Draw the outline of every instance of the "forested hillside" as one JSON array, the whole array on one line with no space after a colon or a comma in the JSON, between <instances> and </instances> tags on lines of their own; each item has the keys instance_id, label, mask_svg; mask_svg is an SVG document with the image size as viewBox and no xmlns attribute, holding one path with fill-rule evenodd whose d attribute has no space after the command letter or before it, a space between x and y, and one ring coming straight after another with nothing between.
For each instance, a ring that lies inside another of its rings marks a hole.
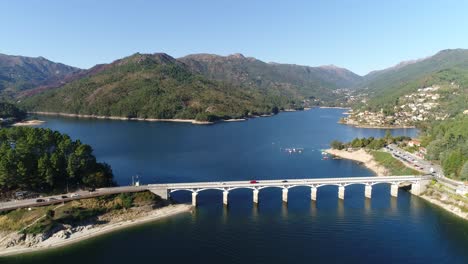
<instances>
[{"instance_id":1,"label":"forested hillside","mask_svg":"<svg viewBox=\"0 0 468 264\"><path fill-rule=\"evenodd\" d=\"M106 164L97 162L91 147L78 141L74 141L67 135L47 129L19 127L0 129L0 191L2 195L7 195L12 191L18 190L25 191L32 191L41 193L54 192L64 192L67 188L72 189L85 187L100 187L113 185L113 175L110 167Z\"/></svg>"},{"instance_id":2,"label":"forested hillside","mask_svg":"<svg viewBox=\"0 0 468 264\"><path fill-rule=\"evenodd\" d=\"M62 112L76 114L85 114L107 116L172 119L176 118L214 121L218 119L236 118L254 115L275 113L281 108L297 108L302 107L301 97L291 94L283 94L274 89L258 89L249 85L235 84L227 81L211 80L199 74L184 63L177 60L166 54L136 54L106 65L99 65L89 70L80 78L70 82L58 88L49 90L24 100L22 104L25 108L31 111Z\"/></svg>"},{"instance_id":3,"label":"forested hillside","mask_svg":"<svg viewBox=\"0 0 468 264\"><path fill-rule=\"evenodd\" d=\"M21 110L15 105L10 103L4 102L0 102L0 128L3 126L8 125L14 122L22 120L26 117L26 112L25 112Z\"/></svg>"},{"instance_id":4,"label":"forested hillside","mask_svg":"<svg viewBox=\"0 0 468 264\"><path fill-rule=\"evenodd\" d=\"M289 64L271 63L267 63L251 57L245 57L241 54L236 54L227 56L223 56L208 54L194 54L178 59L182 62L186 64L196 72L201 74L208 78L233 84L239 86L254 87L261 90L266 90L277 95L282 95L290 97L307 98L317 98L328 103L334 102L338 97L334 90L338 88L349 88L353 86L361 80L361 76L355 74L348 70L333 66L312 67Z\"/></svg>"},{"instance_id":5,"label":"forested hillside","mask_svg":"<svg viewBox=\"0 0 468 264\"><path fill-rule=\"evenodd\" d=\"M363 81L356 86L357 90L369 94L369 99L365 107L369 110L374 111L378 111L382 108L385 110L392 110L394 106L398 104L398 100L403 96L416 91L419 88L429 87L434 85L445 86L452 84L459 85L460 89L466 89L468 82L468 50L462 49L457 49L453 50L443 50L432 56L424 59L418 60L393 67L380 71L372 72L364 77Z\"/></svg>"},{"instance_id":6,"label":"forested hillside","mask_svg":"<svg viewBox=\"0 0 468 264\"><path fill-rule=\"evenodd\" d=\"M423 134L424 134L422 144L427 147L427 159L440 161L445 175L452 178L468 181L468 115L464 114L461 114L454 118L438 122L434 122L424 127Z\"/></svg>"},{"instance_id":7,"label":"forested hillside","mask_svg":"<svg viewBox=\"0 0 468 264\"><path fill-rule=\"evenodd\" d=\"M42 57L35 58L29 57L0 54L0 98L5 98L10 99L15 97L23 91L35 88L39 86L48 85L58 85L63 81L65 77L81 71L77 68L50 61Z\"/></svg>"}]
</instances>

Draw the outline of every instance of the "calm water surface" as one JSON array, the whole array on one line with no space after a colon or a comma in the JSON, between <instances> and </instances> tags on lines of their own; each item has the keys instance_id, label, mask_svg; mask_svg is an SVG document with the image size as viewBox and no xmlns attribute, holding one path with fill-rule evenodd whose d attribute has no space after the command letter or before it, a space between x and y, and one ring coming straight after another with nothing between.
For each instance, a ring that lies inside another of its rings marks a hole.
<instances>
[{"instance_id":1,"label":"calm water surface","mask_svg":"<svg viewBox=\"0 0 468 264\"><path fill-rule=\"evenodd\" d=\"M61 249L1 259L0 263L154 263L160 262L183 263L332 263L336 262L349 263L468 263L468 223L453 216L400 189L398 198L390 197L388 185L375 185L372 200L364 199L364 186L348 186L344 202L337 198L337 187L329 186L319 188L317 202L310 202L310 189L303 187L290 189L288 206L281 203L281 189L268 189L260 191L260 206L252 205L252 191L240 189L230 192L228 209L222 206L222 194L218 191L205 191L198 195L199 206L193 214L186 214L113 233ZM111 121L42 117L47 122L42 126L60 131L93 146L98 159L111 165L118 183L122 185L130 184L132 175L139 174L143 183L265 179L370 176L372 172L348 160L322 160L320 149L326 148L332 139L346 141L355 137L384 136L385 130L354 128L337 124L343 110L335 109L315 109L307 112L285 113L269 118L260 118L238 123L224 123L211 126L196 126L188 124ZM172 196L179 202L190 202L189 192L179 192ZM393 134L413 136L418 132L412 129L392 130ZM303 154L287 154L283 148L304 148Z\"/></svg>"}]
</instances>

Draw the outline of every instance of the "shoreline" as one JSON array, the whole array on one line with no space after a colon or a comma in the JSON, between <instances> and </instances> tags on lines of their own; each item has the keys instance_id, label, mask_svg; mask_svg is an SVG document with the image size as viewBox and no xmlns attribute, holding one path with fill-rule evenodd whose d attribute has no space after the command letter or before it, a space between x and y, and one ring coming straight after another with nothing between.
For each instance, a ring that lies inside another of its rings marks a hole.
<instances>
[{"instance_id":1,"label":"shoreline","mask_svg":"<svg viewBox=\"0 0 468 264\"><path fill-rule=\"evenodd\" d=\"M358 162L362 165L374 172L378 176L388 176L388 170L383 166L378 163L371 154L367 153L364 149L360 149L355 151L339 150L330 148L325 150L325 152L338 157Z\"/></svg>"},{"instance_id":2,"label":"shoreline","mask_svg":"<svg viewBox=\"0 0 468 264\"><path fill-rule=\"evenodd\" d=\"M336 123L340 124L350 126L357 128L377 129L412 129L417 127L413 125L414 126L381 126L369 125L353 123L344 122L340 120ZM352 113L346 112L342 114L349 115Z\"/></svg>"},{"instance_id":3,"label":"shoreline","mask_svg":"<svg viewBox=\"0 0 468 264\"><path fill-rule=\"evenodd\" d=\"M357 128L376 129L413 129L417 127L415 126L376 126L368 125L352 124L344 122L339 121L336 123L340 124L350 126ZM345 114L349 115L349 113L342 113Z\"/></svg>"},{"instance_id":4,"label":"shoreline","mask_svg":"<svg viewBox=\"0 0 468 264\"><path fill-rule=\"evenodd\" d=\"M40 125L44 123L45 123L45 121L39 120L26 120L24 121L17 122L11 125L14 126L35 126Z\"/></svg>"},{"instance_id":5,"label":"shoreline","mask_svg":"<svg viewBox=\"0 0 468 264\"><path fill-rule=\"evenodd\" d=\"M54 249L74 244L99 236L116 231L162 219L184 213L190 212L193 208L192 205L184 204L178 204L176 205L169 205L161 208L155 209L148 214L139 218L94 226L88 229L84 229L71 234L69 238L60 238L52 236L45 240L31 247L23 246L17 246L0 250L0 257L3 257L21 254L42 251L50 249Z\"/></svg>"},{"instance_id":6,"label":"shoreline","mask_svg":"<svg viewBox=\"0 0 468 264\"><path fill-rule=\"evenodd\" d=\"M332 155L345 159L352 160L358 162L362 165L371 170L377 174L377 176L384 176L388 175L388 171L381 165L374 160L373 156L367 153L362 149L355 151L349 152L345 150L328 149L324 151ZM455 206L450 204L446 204L439 200L429 196L424 193L417 196L434 205L440 208L465 220L468 220L468 212L462 212L459 208Z\"/></svg>"},{"instance_id":7,"label":"shoreline","mask_svg":"<svg viewBox=\"0 0 468 264\"><path fill-rule=\"evenodd\" d=\"M423 194L419 196L419 197L432 204L448 212L461 218L465 220L468 220L468 213L466 212L461 212L461 210L456 210L457 207L454 206L449 204L445 204L439 200L436 199L428 196L424 194Z\"/></svg>"},{"instance_id":8,"label":"shoreline","mask_svg":"<svg viewBox=\"0 0 468 264\"><path fill-rule=\"evenodd\" d=\"M320 106L317 108L326 109L345 109L343 110L348 109L353 109L350 107L340 107L324 106Z\"/></svg>"},{"instance_id":9,"label":"shoreline","mask_svg":"<svg viewBox=\"0 0 468 264\"><path fill-rule=\"evenodd\" d=\"M184 123L188 123L196 125L212 125L217 123L230 122L239 122L248 121L249 119L267 117L271 117L277 115L277 114L269 114L255 115L242 118L238 118L224 119L216 121L200 121L193 119L169 119L147 118L130 117L112 116L106 116L83 114L76 114L57 112L29 111L28 114L35 115L56 116L70 118L75 118L96 119L107 120L130 121L157 122L167 122ZM303 110L289 109L282 110L277 113L283 113L303 111L308 111L314 108L304 108ZM328 107L324 106L319 108L328 108L347 109L351 108L335 107ZM33 120L39 122L36 124L27 124L30 125L39 125L45 122L40 120ZM19 126L24 124L18 124Z\"/></svg>"},{"instance_id":10,"label":"shoreline","mask_svg":"<svg viewBox=\"0 0 468 264\"><path fill-rule=\"evenodd\" d=\"M49 116L57 116L75 118L101 119L115 120L126 121L135 121L158 122L173 122L188 123L200 125L207 125L214 124L214 122L204 121L198 121L194 119L167 119L145 118L134 118L114 116L101 116L95 115L79 114L75 114L55 112L28 112L28 114L44 115ZM242 121L237 119L230 119L229 118L230 122L235 121Z\"/></svg>"}]
</instances>

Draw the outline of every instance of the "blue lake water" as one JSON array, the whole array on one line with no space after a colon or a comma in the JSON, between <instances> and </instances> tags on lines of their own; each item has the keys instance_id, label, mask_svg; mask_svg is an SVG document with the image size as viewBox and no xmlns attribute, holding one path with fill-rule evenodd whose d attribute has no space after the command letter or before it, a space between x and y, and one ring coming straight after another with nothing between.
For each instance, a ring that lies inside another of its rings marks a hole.
<instances>
[{"instance_id":1,"label":"blue lake water","mask_svg":"<svg viewBox=\"0 0 468 264\"><path fill-rule=\"evenodd\" d=\"M335 263L468 263L468 223L400 189L398 198L390 197L389 187L385 185L374 185L372 199L364 199L364 186L347 186L345 201L337 199L337 187L327 186L319 188L317 202L310 201L310 188L291 188L287 205L281 203L281 189L265 189L260 192L260 205L252 205L252 191L241 189L230 192L228 209L222 205L222 194L218 191L205 191L198 195L198 206L195 212L120 231L64 248L20 256L0 259L0 263L141 263L169 262L174 263L200 262L207 263ZM174 123L160 123L41 117L46 122L43 126L69 134L73 138L92 145L99 160L109 163L113 169L116 181L121 185L130 184L132 175L139 174L143 183L303 178L369 176L374 174L362 166L347 160L323 160L320 149L327 148L332 139L347 141L357 137L383 137L386 130L353 128L336 123L344 110L336 109L314 109L309 111L281 114L268 118L258 118L242 122L222 123L208 126ZM179 202L190 202L190 192L177 192L172 197ZM392 130L392 134L414 136L418 133L413 129ZM304 148L302 154L288 154L284 148Z\"/></svg>"}]
</instances>

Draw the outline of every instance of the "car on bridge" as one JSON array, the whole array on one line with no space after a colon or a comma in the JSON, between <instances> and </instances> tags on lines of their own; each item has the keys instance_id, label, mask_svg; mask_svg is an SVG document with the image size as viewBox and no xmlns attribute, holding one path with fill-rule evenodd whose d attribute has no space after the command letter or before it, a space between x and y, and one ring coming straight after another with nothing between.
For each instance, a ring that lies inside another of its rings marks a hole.
<instances>
[{"instance_id":1,"label":"car on bridge","mask_svg":"<svg viewBox=\"0 0 468 264\"><path fill-rule=\"evenodd\" d=\"M251 180L250 183L253 184L260 183L256 180Z\"/></svg>"}]
</instances>

